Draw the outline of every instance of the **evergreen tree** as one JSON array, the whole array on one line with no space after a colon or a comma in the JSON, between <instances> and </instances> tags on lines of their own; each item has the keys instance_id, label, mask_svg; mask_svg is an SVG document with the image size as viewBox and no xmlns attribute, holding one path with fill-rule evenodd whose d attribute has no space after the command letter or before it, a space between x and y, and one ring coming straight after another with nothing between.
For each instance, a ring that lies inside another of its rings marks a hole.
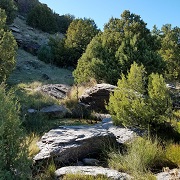
<instances>
[{"instance_id":1,"label":"evergreen tree","mask_svg":"<svg viewBox=\"0 0 180 180\"><path fill-rule=\"evenodd\" d=\"M28 16L27 15L35 6L39 4L39 1L37 0L17 0L16 3L17 1L18 11L18 12L24 16Z\"/></svg>"},{"instance_id":2,"label":"evergreen tree","mask_svg":"<svg viewBox=\"0 0 180 180\"><path fill-rule=\"evenodd\" d=\"M28 153L27 148L25 142L25 137L21 128L20 127L21 125L19 117L19 105L12 92L10 90L7 94L5 91L5 86L1 84L0 87L0 141L0 175L1 179L5 180L18 179L27 179L29 178L31 173L30 166L30 162L28 159Z\"/></svg>"},{"instance_id":3,"label":"evergreen tree","mask_svg":"<svg viewBox=\"0 0 180 180\"><path fill-rule=\"evenodd\" d=\"M152 111L151 118L151 124L153 124L155 125L159 123L163 123L171 114L172 108L172 103L170 98L169 93L167 89L166 84L162 75L152 73L149 77L148 86L148 102L150 107Z\"/></svg>"},{"instance_id":4,"label":"evergreen tree","mask_svg":"<svg viewBox=\"0 0 180 180\"><path fill-rule=\"evenodd\" d=\"M15 66L15 58L17 46L17 44L11 32L7 30L6 25L6 18L5 11L0 9L0 53L0 82L1 82L7 78L10 74Z\"/></svg>"},{"instance_id":5,"label":"evergreen tree","mask_svg":"<svg viewBox=\"0 0 180 180\"><path fill-rule=\"evenodd\" d=\"M42 3L38 4L32 9L28 15L27 19L27 23L31 26L35 28L41 29L43 31L51 33L57 32L57 26L56 22L55 17L52 11L46 4L40 4Z\"/></svg>"},{"instance_id":6,"label":"evergreen tree","mask_svg":"<svg viewBox=\"0 0 180 180\"><path fill-rule=\"evenodd\" d=\"M164 25L161 29L162 30L160 35L161 41L161 48L159 52L166 64L166 78L169 80L176 80L180 79L180 45L178 42L178 41L180 37L180 28L177 27L173 28L172 28L170 24L166 24L168 25Z\"/></svg>"},{"instance_id":7,"label":"evergreen tree","mask_svg":"<svg viewBox=\"0 0 180 180\"><path fill-rule=\"evenodd\" d=\"M17 7L14 0L0 0L0 8L5 10L7 17L7 21L5 21L9 24L11 24L16 16L17 12Z\"/></svg>"},{"instance_id":8,"label":"evergreen tree","mask_svg":"<svg viewBox=\"0 0 180 180\"><path fill-rule=\"evenodd\" d=\"M143 66L138 66L135 62L131 67L130 71L127 76L126 78L124 74L122 74L122 78L118 80L118 87L119 88L115 89L114 94L110 95L109 103L107 107L111 114L113 118L115 124L122 124L126 126L138 126L143 127L147 125L148 124L148 120L147 118L149 114L149 110L146 104L146 101L144 97L145 87L145 70Z\"/></svg>"},{"instance_id":9,"label":"evergreen tree","mask_svg":"<svg viewBox=\"0 0 180 180\"><path fill-rule=\"evenodd\" d=\"M89 79L94 78L99 82L103 81L112 84L116 84L119 78L121 73L126 74L129 69L131 65L135 60L139 65L143 64L146 69L148 74L155 72L163 72L164 65L161 57L158 55L157 50L159 50L159 45L156 45L156 37L152 36L150 32L146 27L146 24L139 16L132 13L132 14L128 11L124 11L120 19L116 18L111 18L104 28L104 32L100 33L95 37L93 39L82 56L78 61L77 69L74 72L75 80L80 83L84 81L89 81ZM85 67L83 71L82 65ZM90 74L94 77L89 77ZM88 70L85 68L89 68Z\"/></svg>"},{"instance_id":10,"label":"evergreen tree","mask_svg":"<svg viewBox=\"0 0 180 180\"><path fill-rule=\"evenodd\" d=\"M69 26L66 34L65 45L66 50L67 48L68 54L71 54L71 56L69 56L69 60L68 61L72 63L70 64L76 65L78 60L86 49L88 44L89 44L92 39L98 32L97 26L96 25L94 21L90 19L75 19Z\"/></svg>"},{"instance_id":11,"label":"evergreen tree","mask_svg":"<svg viewBox=\"0 0 180 180\"><path fill-rule=\"evenodd\" d=\"M138 66L135 62L131 65L131 69L126 77L123 73L121 77L118 81L118 86L116 90L115 88L114 94L111 94L107 108L112 116L114 123L118 125L122 124L126 126L139 126L137 127L148 129L149 127L153 129L158 127L158 126L166 121L171 113L172 104L162 75L152 73L149 77L148 86L147 85L147 78L145 70L143 66Z\"/></svg>"}]
</instances>

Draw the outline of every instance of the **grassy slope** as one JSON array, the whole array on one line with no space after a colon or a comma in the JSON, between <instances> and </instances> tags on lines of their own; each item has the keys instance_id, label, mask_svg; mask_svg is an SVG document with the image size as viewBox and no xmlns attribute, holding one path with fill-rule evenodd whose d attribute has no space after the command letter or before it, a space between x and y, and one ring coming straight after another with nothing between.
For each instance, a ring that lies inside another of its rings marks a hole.
<instances>
[{"instance_id":1,"label":"grassy slope","mask_svg":"<svg viewBox=\"0 0 180 180\"><path fill-rule=\"evenodd\" d=\"M12 85L16 85L20 83L26 83L24 84L30 83L37 82L37 81L43 84L52 84L59 83L71 85L73 84L72 72L69 70L61 68L56 67L49 64L45 64L45 63L37 59L37 57L30 54L21 49L19 49L17 53L17 64L15 69L7 81L8 84ZM45 73L49 78L47 81L43 76Z\"/></svg>"}]
</instances>

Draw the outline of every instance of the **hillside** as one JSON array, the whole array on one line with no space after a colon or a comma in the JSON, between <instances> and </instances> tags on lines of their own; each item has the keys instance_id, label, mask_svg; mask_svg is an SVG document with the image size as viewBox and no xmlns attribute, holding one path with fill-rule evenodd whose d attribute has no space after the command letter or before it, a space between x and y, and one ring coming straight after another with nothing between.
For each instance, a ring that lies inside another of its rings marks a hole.
<instances>
[{"instance_id":1,"label":"hillside","mask_svg":"<svg viewBox=\"0 0 180 180\"><path fill-rule=\"evenodd\" d=\"M47 44L49 40L50 37L54 37L58 34L58 35L61 39L64 35L60 33L53 34L50 34L37 29L31 27L26 24L26 20L23 16L19 15L14 19L14 22L8 27L11 29L14 36L18 44L18 46L22 48L31 53L36 55L39 48L43 45Z\"/></svg>"},{"instance_id":2,"label":"hillside","mask_svg":"<svg viewBox=\"0 0 180 180\"><path fill-rule=\"evenodd\" d=\"M65 69L56 67L52 65L48 64L46 64L38 59L37 57L21 49L18 49L17 54L17 63L16 67L11 75L8 80L7 83L13 85L21 83L31 83L37 81L43 83L41 84L45 84L52 83L50 84L57 83L64 83L70 85L72 85L73 82L72 73L70 70Z\"/></svg>"}]
</instances>

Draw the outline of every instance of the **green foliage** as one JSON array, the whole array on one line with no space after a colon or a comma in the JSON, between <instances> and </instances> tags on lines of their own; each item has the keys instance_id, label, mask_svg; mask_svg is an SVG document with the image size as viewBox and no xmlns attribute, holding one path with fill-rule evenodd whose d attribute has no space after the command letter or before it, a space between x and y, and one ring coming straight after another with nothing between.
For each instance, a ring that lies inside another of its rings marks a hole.
<instances>
[{"instance_id":1,"label":"green foliage","mask_svg":"<svg viewBox=\"0 0 180 180\"><path fill-rule=\"evenodd\" d=\"M46 63L52 63L52 57L51 48L49 46L45 45L41 46L41 47L38 51L38 59L45 62Z\"/></svg>"},{"instance_id":2,"label":"green foliage","mask_svg":"<svg viewBox=\"0 0 180 180\"><path fill-rule=\"evenodd\" d=\"M19 105L17 101L14 96L13 92L9 91L7 94L5 91L5 86L0 84L0 139L0 175L1 179L27 179L30 174L30 164L28 158L27 160L28 154L28 153L25 141L25 137L23 133L23 131L20 127L21 125L19 117Z\"/></svg>"},{"instance_id":3,"label":"green foliage","mask_svg":"<svg viewBox=\"0 0 180 180\"><path fill-rule=\"evenodd\" d=\"M5 10L7 17L7 23L10 24L11 24L16 16L17 11L17 7L14 1L15 0L0 0L0 8Z\"/></svg>"},{"instance_id":4,"label":"green foliage","mask_svg":"<svg viewBox=\"0 0 180 180\"><path fill-rule=\"evenodd\" d=\"M55 18L53 12L46 4L42 4L40 3L33 8L28 15L27 20L28 25L29 25L35 28L41 29L43 31L51 33L57 32L57 26Z\"/></svg>"},{"instance_id":5,"label":"green foliage","mask_svg":"<svg viewBox=\"0 0 180 180\"><path fill-rule=\"evenodd\" d=\"M76 65L77 61L85 51L87 46L95 35L98 33L97 27L94 21L90 19L75 19L70 25L67 31L66 36L65 42L65 46L67 49L68 53L74 54L69 57L69 62L71 62L71 64Z\"/></svg>"},{"instance_id":6,"label":"green foliage","mask_svg":"<svg viewBox=\"0 0 180 180\"><path fill-rule=\"evenodd\" d=\"M51 62L57 66L61 67L65 67L73 65L68 61L68 56L74 55L72 54L67 54L67 51L65 47L65 39L61 39L57 34L56 38L50 38L49 41L49 46L51 50L52 58ZM47 59L49 58L47 57L46 57Z\"/></svg>"},{"instance_id":7,"label":"green foliage","mask_svg":"<svg viewBox=\"0 0 180 180\"><path fill-rule=\"evenodd\" d=\"M37 0L20 0L16 1L17 3L18 8L18 12L24 16L26 16L35 6L39 4L39 1Z\"/></svg>"},{"instance_id":8,"label":"green foliage","mask_svg":"<svg viewBox=\"0 0 180 180\"><path fill-rule=\"evenodd\" d=\"M79 60L76 70L74 72L75 79L78 83L90 81L90 78L95 78L99 82L105 82L113 84L116 84L119 78L121 73L126 73L130 69L130 65L135 61L140 65L143 64L146 69L148 73L162 71L163 65L161 57L157 53L159 46L156 45L156 41L155 37L151 35L150 31L146 28L146 24L138 15L132 14L128 11L124 11L120 19L115 18L111 18L104 28L104 32L97 35L91 42L88 46L85 52Z\"/></svg>"},{"instance_id":9,"label":"green foliage","mask_svg":"<svg viewBox=\"0 0 180 180\"><path fill-rule=\"evenodd\" d=\"M147 173L159 164L165 159L163 150L162 149L157 140L153 141L149 139L137 138L137 139L132 142L133 143L128 144L127 151L127 152L122 153L113 151L108 154L109 158L108 163L111 168L116 169L120 171L127 172L131 173L133 176L137 176L138 178L138 174Z\"/></svg>"},{"instance_id":10,"label":"green foliage","mask_svg":"<svg viewBox=\"0 0 180 180\"><path fill-rule=\"evenodd\" d=\"M177 27L173 28L172 28L170 24L167 24L162 27L162 32L159 36L161 40L161 48L159 52L166 64L166 78L169 80L176 80L180 79L180 45L178 41L180 36L180 28Z\"/></svg>"},{"instance_id":11,"label":"green foliage","mask_svg":"<svg viewBox=\"0 0 180 180\"><path fill-rule=\"evenodd\" d=\"M148 86L148 98L149 96L148 102L151 109L151 120L149 121L154 121L155 124L153 125L156 125L156 123L162 123L166 121L167 121L168 117L171 116L172 112L172 104L169 93L167 88L163 77L162 76L162 75L155 74L151 74L149 77Z\"/></svg>"},{"instance_id":12,"label":"green foliage","mask_svg":"<svg viewBox=\"0 0 180 180\"><path fill-rule=\"evenodd\" d=\"M52 60L54 64L61 67L76 66L77 62L77 61L81 56L85 50L87 46L91 40L98 32L97 28L93 20L89 19L76 19L72 21L72 22L69 26L68 31L67 29L66 37L63 39L57 36L56 38L50 38L49 45L51 49L51 54L53 54L53 60Z\"/></svg>"},{"instance_id":13,"label":"green foliage","mask_svg":"<svg viewBox=\"0 0 180 180\"><path fill-rule=\"evenodd\" d=\"M4 10L1 10L0 8L0 53L0 82L1 82L7 78L10 74L14 68L15 66L15 58L17 46L17 44L14 38L14 37L10 31L6 30L5 26L6 20L6 16Z\"/></svg>"},{"instance_id":14,"label":"green foliage","mask_svg":"<svg viewBox=\"0 0 180 180\"><path fill-rule=\"evenodd\" d=\"M74 16L69 14L59 16L61 15L54 13L55 18L57 23L58 29L58 31L64 34L65 34L68 28L71 23L75 18Z\"/></svg>"},{"instance_id":15,"label":"green foliage","mask_svg":"<svg viewBox=\"0 0 180 180\"><path fill-rule=\"evenodd\" d=\"M180 152L179 154L180 150L180 145L178 144L174 144L170 143L166 148L165 155L166 153L166 158L177 165L179 168L180 164Z\"/></svg>"},{"instance_id":16,"label":"green foliage","mask_svg":"<svg viewBox=\"0 0 180 180\"><path fill-rule=\"evenodd\" d=\"M115 124L122 124L128 126L137 126L141 128L158 128L158 124L164 123L168 118L171 113L172 104L163 78L161 75L156 74L152 74L149 76L148 89L146 81L147 77L145 76L146 72L143 66L138 66L135 62L131 67L130 71L126 77L123 73L121 79L119 79L117 89L115 89L114 94L111 94L107 108L112 116Z\"/></svg>"}]
</instances>

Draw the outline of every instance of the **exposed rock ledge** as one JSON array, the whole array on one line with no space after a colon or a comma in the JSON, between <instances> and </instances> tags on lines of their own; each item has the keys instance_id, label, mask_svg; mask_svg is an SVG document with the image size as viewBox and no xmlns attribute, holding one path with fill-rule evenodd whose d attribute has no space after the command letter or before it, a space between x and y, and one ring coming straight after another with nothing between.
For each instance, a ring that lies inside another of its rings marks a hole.
<instances>
[{"instance_id":1,"label":"exposed rock ledge","mask_svg":"<svg viewBox=\"0 0 180 180\"><path fill-rule=\"evenodd\" d=\"M57 178L62 177L67 174L69 173L74 174L78 174L78 173L86 175L93 175L91 176L103 175L110 179L119 180L128 180L132 177L125 173L121 173L115 170L114 170L107 168L100 167L94 166L69 166L67 167L63 167L55 171L55 175Z\"/></svg>"},{"instance_id":2,"label":"exposed rock ledge","mask_svg":"<svg viewBox=\"0 0 180 180\"><path fill-rule=\"evenodd\" d=\"M67 163L70 161L76 161L79 159L86 157L90 154L95 153L102 149L102 146L107 145L112 141L115 142L124 143L131 140L138 135L136 131L125 128L113 126L112 122L110 117L104 119L102 123L91 126L60 126L59 128L51 130L42 137L38 144L40 151L34 158L35 161L46 159L53 157L56 162Z\"/></svg>"}]
</instances>

